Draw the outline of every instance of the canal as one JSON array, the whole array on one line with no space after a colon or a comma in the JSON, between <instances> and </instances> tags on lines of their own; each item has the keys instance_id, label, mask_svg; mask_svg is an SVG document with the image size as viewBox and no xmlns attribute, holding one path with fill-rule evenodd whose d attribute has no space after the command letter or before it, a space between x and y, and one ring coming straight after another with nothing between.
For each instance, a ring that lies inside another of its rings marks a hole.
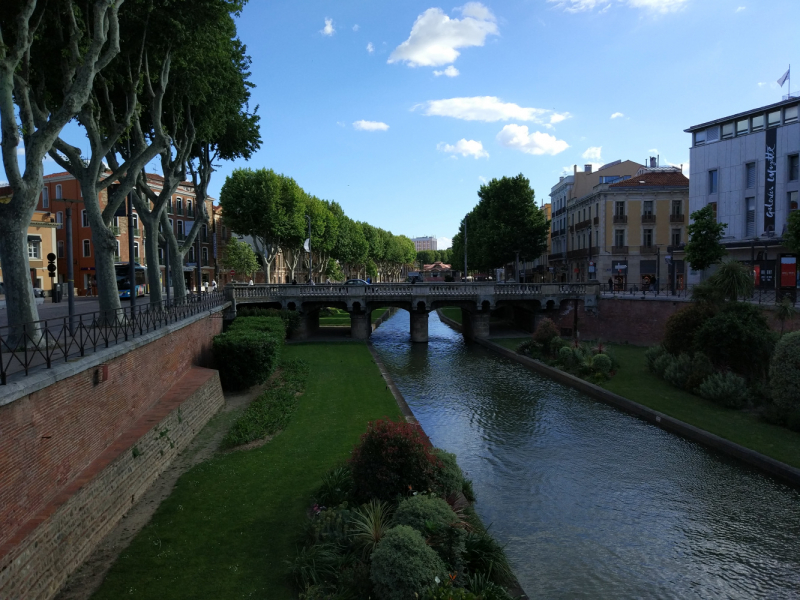
<instances>
[{"instance_id":1,"label":"canal","mask_svg":"<svg viewBox=\"0 0 800 600\"><path fill-rule=\"evenodd\" d=\"M477 498L476 511L505 548L522 586L532 598L800 598L800 492L735 461L598 402L471 343L430 314L429 344L410 344L408 312L400 311L373 333L372 341L394 380L434 444L458 455L459 463L473 481Z\"/></svg>"}]
</instances>

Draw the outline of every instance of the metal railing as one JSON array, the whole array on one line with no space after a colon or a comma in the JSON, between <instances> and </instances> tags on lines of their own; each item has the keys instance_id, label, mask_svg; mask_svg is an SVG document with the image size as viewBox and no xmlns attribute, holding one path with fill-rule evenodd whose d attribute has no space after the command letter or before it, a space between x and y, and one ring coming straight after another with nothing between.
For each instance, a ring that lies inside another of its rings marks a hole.
<instances>
[{"instance_id":1,"label":"metal railing","mask_svg":"<svg viewBox=\"0 0 800 600\"><path fill-rule=\"evenodd\" d=\"M670 223L684 223L685 221L685 215L681 214L671 214L670 217Z\"/></svg>"},{"instance_id":2,"label":"metal railing","mask_svg":"<svg viewBox=\"0 0 800 600\"><path fill-rule=\"evenodd\" d=\"M610 289L608 283L600 285L601 296L608 296L633 297L637 298L660 297L691 299L695 284L677 285L674 289L669 283L656 285L638 284L631 284L624 286L614 286ZM792 296L775 289L754 289L751 295L739 297L738 301L749 302L765 305L772 305L780 303L784 297L788 297L792 302ZM796 297L793 303L796 307L800 306L800 297Z\"/></svg>"},{"instance_id":3,"label":"metal railing","mask_svg":"<svg viewBox=\"0 0 800 600\"><path fill-rule=\"evenodd\" d=\"M12 379L29 375L32 370L42 368L48 369L60 362L67 362L92 352L118 344L220 306L226 301L222 292L211 292L199 294L191 294L183 301L163 301L155 305L142 298L142 303L133 309L127 307L109 311L98 311L75 315L71 324L67 316L20 324L12 324L0 327L0 385L5 385Z\"/></svg>"},{"instance_id":4,"label":"metal railing","mask_svg":"<svg viewBox=\"0 0 800 600\"><path fill-rule=\"evenodd\" d=\"M623 224L627 223L627 215L614 215L613 218L613 223L616 224Z\"/></svg>"},{"instance_id":5,"label":"metal railing","mask_svg":"<svg viewBox=\"0 0 800 600\"><path fill-rule=\"evenodd\" d=\"M656 223L656 215L654 214L643 214L641 218L641 223L644 224L652 224Z\"/></svg>"}]
</instances>

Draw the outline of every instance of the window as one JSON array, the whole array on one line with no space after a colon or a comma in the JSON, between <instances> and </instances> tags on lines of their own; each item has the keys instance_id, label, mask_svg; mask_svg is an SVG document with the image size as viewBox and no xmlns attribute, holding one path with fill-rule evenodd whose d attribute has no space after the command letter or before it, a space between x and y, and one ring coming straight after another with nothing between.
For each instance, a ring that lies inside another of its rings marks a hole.
<instances>
[{"instance_id":1,"label":"window","mask_svg":"<svg viewBox=\"0 0 800 600\"><path fill-rule=\"evenodd\" d=\"M616 201L615 204L615 216L625 216L625 205L624 201Z\"/></svg>"},{"instance_id":2,"label":"window","mask_svg":"<svg viewBox=\"0 0 800 600\"><path fill-rule=\"evenodd\" d=\"M671 246L680 246L682 242L681 241L681 228L672 229L671 236Z\"/></svg>"},{"instance_id":3,"label":"window","mask_svg":"<svg viewBox=\"0 0 800 600\"><path fill-rule=\"evenodd\" d=\"M736 122L736 135L742 135L748 133L749 125L749 119L745 118L740 120Z\"/></svg>"},{"instance_id":4,"label":"window","mask_svg":"<svg viewBox=\"0 0 800 600\"><path fill-rule=\"evenodd\" d=\"M38 239L32 239L28 238L28 258L40 260L41 258L41 241Z\"/></svg>"},{"instance_id":5,"label":"window","mask_svg":"<svg viewBox=\"0 0 800 600\"><path fill-rule=\"evenodd\" d=\"M712 209L713 217L716 222L717 220L717 204L716 202L712 202L708 204Z\"/></svg>"},{"instance_id":6,"label":"window","mask_svg":"<svg viewBox=\"0 0 800 600\"><path fill-rule=\"evenodd\" d=\"M712 170L708 172L708 193L713 194L717 193L718 189L718 170Z\"/></svg>"},{"instance_id":7,"label":"window","mask_svg":"<svg viewBox=\"0 0 800 600\"><path fill-rule=\"evenodd\" d=\"M751 122L751 131L756 131L760 130L764 128L764 115L760 115L752 117Z\"/></svg>"},{"instance_id":8,"label":"window","mask_svg":"<svg viewBox=\"0 0 800 600\"><path fill-rule=\"evenodd\" d=\"M226 228L223 224L221 232L222 241L226 239Z\"/></svg>"},{"instance_id":9,"label":"window","mask_svg":"<svg viewBox=\"0 0 800 600\"><path fill-rule=\"evenodd\" d=\"M700 145L705 143L706 139L706 130L701 130L703 131L699 131L695 132L695 145Z\"/></svg>"},{"instance_id":10,"label":"window","mask_svg":"<svg viewBox=\"0 0 800 600\"><path fill-rule=\"evenodd\" d=\"M768 114L767 121L768 127L772 127L776 126L780 124L781 115L780 110L772 112Z\"/></svg>"},{"instance_id":11,"label":"window","mask_svg":"<svg viewBox=\"0 0 800 600\"><path fill-rule=\"evenodd\" d=\"M755 198L751 197L745 199L746 211L745 236L749 238L755 237Z\"/></svg>"},{"instance_id":12,"label":"window","mask_svg":"<svg viewBox=\"0 0 800 600\"><path fill-rule=\"evenodd\" d=\"M178 222L177 220L177 236L181 239L183 238L184 232L184 222L179 220Z\"/></svg>"},{"instance_id":13,"label":"window","mask_svg":"<svg viewBox=\"0 0 800 600\"><path fill-rule=\"evenodd\" d=\"M653 243L653 229L644 229L643 234L643 245L646 247L652 247Z\"/></svg>"},{"instance_id":14,"label":"window","mask_svg":"<svg viewBox=\"0 0 800 600\"><path fill-rule=\"evenodd\" d=\"M202 241L205 242L207 241L207 226L208 225L204 224L202 226Z\"/></svg>"},{"instance_id":15,"label":"window","mask_svg":"<svg viewBox=\"0 0 800 600\"><path fill-rule=\"evenodd\" d=\"M91 249L90 240L86 239L84 239L82 243L83 255L85 257L90 257L91 255Z\"/></svg>"},{"instance_id":16,"label":"window","mask_svg":"<svg viewBox=\"0 0 800 600\"><path fill-rule=\"evenodd\" d=\"M165 264L164 253L164 249L160 247L159 247L158 251L159 263L161 265Z\"/></svg>"},{"instance_id":17,"label":"window","mask_svg":"<svg viewBox=\"0 0 800 600\"><path fill-rule=\"evenodd\" d=\"M722 126L722 139L728 139L733 137L734 131L733 127L734 127L733 123L727 123Z\"/></svg>"},{"instance_id":18,"label":"window","mask_svg":"<svg viewBox=\"0 0 800 600\"><path fill-rule=\"evenodd\" d=\"M88 216L86 211L85 209L81 211L81 226L85 228L89 227Z\"/></svg>"},{"instance_id":19,"label":"window","mask_svg":"<svg viewBox=\"0 0 800 600\"><path fill-rule=\"evenodd\" d=\"M671 214L674 215L682 215L682 201L680 200L674 200L672 201L671 210Z\"/></svg>"},{"instance_id":20,"label":"window","mask_svg":"<svg viewBox=\"0 0 800 600\"><path fill-rule=\"evenodd\" d=\"M653 212L653 201L644 201L643 204L643 215L648 216L652 216Z\"/></svg>"},{"instance_id":21,"label":"window","mask_svg":"<svg viewBox=\"0 0 800 600\"><path fill-rule=\"evenodd\" d=\"M170 230L174 232L175 231L174 226L173 220L172 219L168 219L170 227Z\"/></svg>"},{"instance_id":22,"label":"window","mask_svg":"<svg viewBox=\"0 0 800 600\"><path fill-rule=\"evenodd\" d=\"M115 252L116 262L119 262L121 255L121 248L120 241L116 239L115 244Z\"/></svg>"},{"instance_id":23,"label":"window","mask_svg":"<svg viewBox=\"0 0 800 600\"><path fill-rule=\"evenodd\" d=\"M187 208L187 214L188 216L192 216L192 201L188 199L187 200L186 204Z\"/></svg>"},{"instance_id":24,"label":"window","mask_svg":"<svg viewBox=\"0 0 800 600\"><path fill-rule=\"evenodd\" d=\"M190 263L194 263L195 261L195 250L194 246L191 246L187 255L188 261Z\"/></svg>"},{"instance_id":25,"label":"window","mask_svg":"<svg viewBox=\"0 0 800 600\"><path fill-rule=\"evenodd\" d=\"M789 180L791 181L798 180L800 173L800 155L792 155L788 157L789 161Z\"/></svg>"},{"instance_id":26,"label":"window","mask_svg":"<svg viewBox=\"0 0 800 600\"><path fill-rule=\"evenodd\" d=\"M625 233L625 229L616 229L615 232L614 242L614 246L619 247L624 246Z\"/></svg>"},{"instance_id":27,"label":"window","mask_svg":"<svg viewBox=\"0 0 800 600\"><path fill-rule=\"evenodd\" d=\"M208 266L208 261L209 259L208 248L203 247L201 251L202 257L202 265L204 266Z\"/></svg>"},{"instance_id":28,"label":"window","mask_svg":"<svg viewBox=\"0 0 800 600\"><path fill-rule=\"evenodd\" d=\"M61 240L60 239L57 243L57 257L60 258L64 258L65 256L65 242Z\"/></svg>"},{"instance_id":29,"label":"window","mask_svg":"<svg viewBox=\"0 0 800 600\"><path fill-rule=\"evenodd\" d=\"M61 224L63 223L63 212L60 211L56 213L56 223Z\"/></svg>"},{"instance_id":30,"label":"window","mask_svg":"<svg viewBox=\"0 0 800 600\"><path fill-rule=\"evenodd\" d=\"M798 197L800 194L800 192L796 191L788 192L788 197L789 211L793 211L798 209Z\"/></svg>"},{"instance_id":31,"label":"window","mask_svg":"<svg viewBox=\"0 0 800 600\"><path fill-rule=\"evenodd\" d=\"M719 140L719 127L711 127L706 130L706 142L710 142Z\"/></svg>"},{"instance_id":32,"label":"window","mask_svg":"<svg viewBox=\"0 0 800 600\"><path fill-rule=\"evenodd\" d=\"M181 198L177 198L176 201L176 213L180 215L184 214L183 213L183 202Z\"/></svg>"},{"instance_id":33,"label":"window","mask_svg":"<svg viewBox=\"0 0 800 600\"><path fill-rule=\"evenodd\" d=\"M43 187L42 192L42 207L45 209L49 208L49 194L48 189L47 187Z\"/></svg>"},{"instance_id":34,"label":"window","mask_svg":"<svg viewBox=\"0 0 800 600\"><path fill-rule=\"evenodd\" d=\"M755 187L756 183L756 163L748 163L746 166L746 188L750 189Z\"/></svg>"},{"instance_id":35,"label":"window","mask_svg":"<svg viewBox=\"0 0 800 600\"><path fill-rule=\"evenodd\" d=\"M138 217L135 213L131 216L132 220L132 224L134 229L137 229L138 227Z\"/></svg>"},{"instance_id":36,"label":"window","mask_svg":"<svg viewBox=\"0 0 800 600\"><path fill-rule=\"evenodd\" d=\"M56 199L62 199L62 187L59 183L59 185L56 185L55 196Z\"/></svg>"},{"instance_id":37,"label":"window","mask_svg":"<svg viewBox=\"0 0 800 600\"><path fill-rule=\"evenodd\" d=\"M172 214L173 212L173 203L171 198L170 197L167 201L167 213Z\"/></svg>"},{"instance_id":38,"label":"window","mask_svg":"<svg viewBox=\"0 0 800 600\"><path fill-rule=\"evenodd\" d=\"M784 109L784 123L795 122L798 118L798 105Z\"/></svg>"},{"instance_id":39,"label":"window","mask_svg":"<svg viewBox=\"0 0 800 600\"><path fill-rule=\"evenodd\" d=\"M134 258L137 259L139 258L139 244L138 242L134 242L133 246L134 254Z\"/></svg>"}]
</instances>

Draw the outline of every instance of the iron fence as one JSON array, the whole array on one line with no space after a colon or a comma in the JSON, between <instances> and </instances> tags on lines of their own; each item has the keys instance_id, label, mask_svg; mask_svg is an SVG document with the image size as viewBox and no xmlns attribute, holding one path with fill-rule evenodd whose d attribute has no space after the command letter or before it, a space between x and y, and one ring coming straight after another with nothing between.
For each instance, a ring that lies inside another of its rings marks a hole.
<instances>
[{"instance_id":1,"label":"iron fence","mask_svg":"<svg viewBox=\"0 0 800 600\"><path fill-rule=\"evenodd\" d=\"M657 297L683 299L691 299L693 290L695 284L685 285L681 288L673 289L668 285L650 286L639 285L617 286L610 288L608 284L603 284L601 288L601 295L605 297L613 296L618 297L641 298L653 298ZM800 300L796 294L792 294L773 289L754 289L750 295L738 298L740 300L765 305L771 305L781 303L785 297L796 307L800 307Z\"/></svg>"},{"instance_id":2,"label":"iron fence","mask_svg":"<svg viewBox=\"0 0 800 600\"><path fill-rule=\"evenodd\" d=\"M190 294L183 301L170 300L154 304L144 300L134 308L126 307L110 311L98 311L74 315L72 320L67 316L20 324L10 324L0 327L0 385L7 385L10 379L27 376L33 369L52 368L54 364L69 361L100 349L107 348L220 306L226 301L222 292L209 292L200 294Z\"/></svg>"}]
</instances>

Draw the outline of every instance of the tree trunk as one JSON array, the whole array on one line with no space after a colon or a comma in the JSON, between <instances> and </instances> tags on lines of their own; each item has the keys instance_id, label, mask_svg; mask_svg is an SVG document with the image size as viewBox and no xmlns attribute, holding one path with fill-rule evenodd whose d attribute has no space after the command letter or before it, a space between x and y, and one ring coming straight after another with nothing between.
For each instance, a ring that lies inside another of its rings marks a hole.
<instances>
[{"instance_id":1,"label":"tree trunk","mask_svg":"<svg viewBox=\"0 0 800 600\"><path fill-rule=\"evenodd\" d=\"M161 274L159 258L159 243L158 220L153 218L149 215L145 216L142 212L137 211L139 215L139 220L144 224L145 234L145 253L147 261L147 272L150 289L150 303L153 305L159 305L163 299L161 281Z\"/></svg>"},{"instance_id":2,"label":"tree trunk","mask_svg":"<svg viewBox=\"0 0 800 600\"><path fill-rule=\"evenodd\" d=\"M40 334L39 326L32 324L39 319L35 301L29 268L27 246L27 230L36 205L28 198L15 198L7 205L0 207L9 209L13 206L31 207L24 211L12 210L0 210L0 264L2 268L9 328L8 336L5 341L12 350L24 342L23 331L34 341L38 341ZM24 194L21 190L14 193L15 196Z\"/></svg>"}]
</instances>

